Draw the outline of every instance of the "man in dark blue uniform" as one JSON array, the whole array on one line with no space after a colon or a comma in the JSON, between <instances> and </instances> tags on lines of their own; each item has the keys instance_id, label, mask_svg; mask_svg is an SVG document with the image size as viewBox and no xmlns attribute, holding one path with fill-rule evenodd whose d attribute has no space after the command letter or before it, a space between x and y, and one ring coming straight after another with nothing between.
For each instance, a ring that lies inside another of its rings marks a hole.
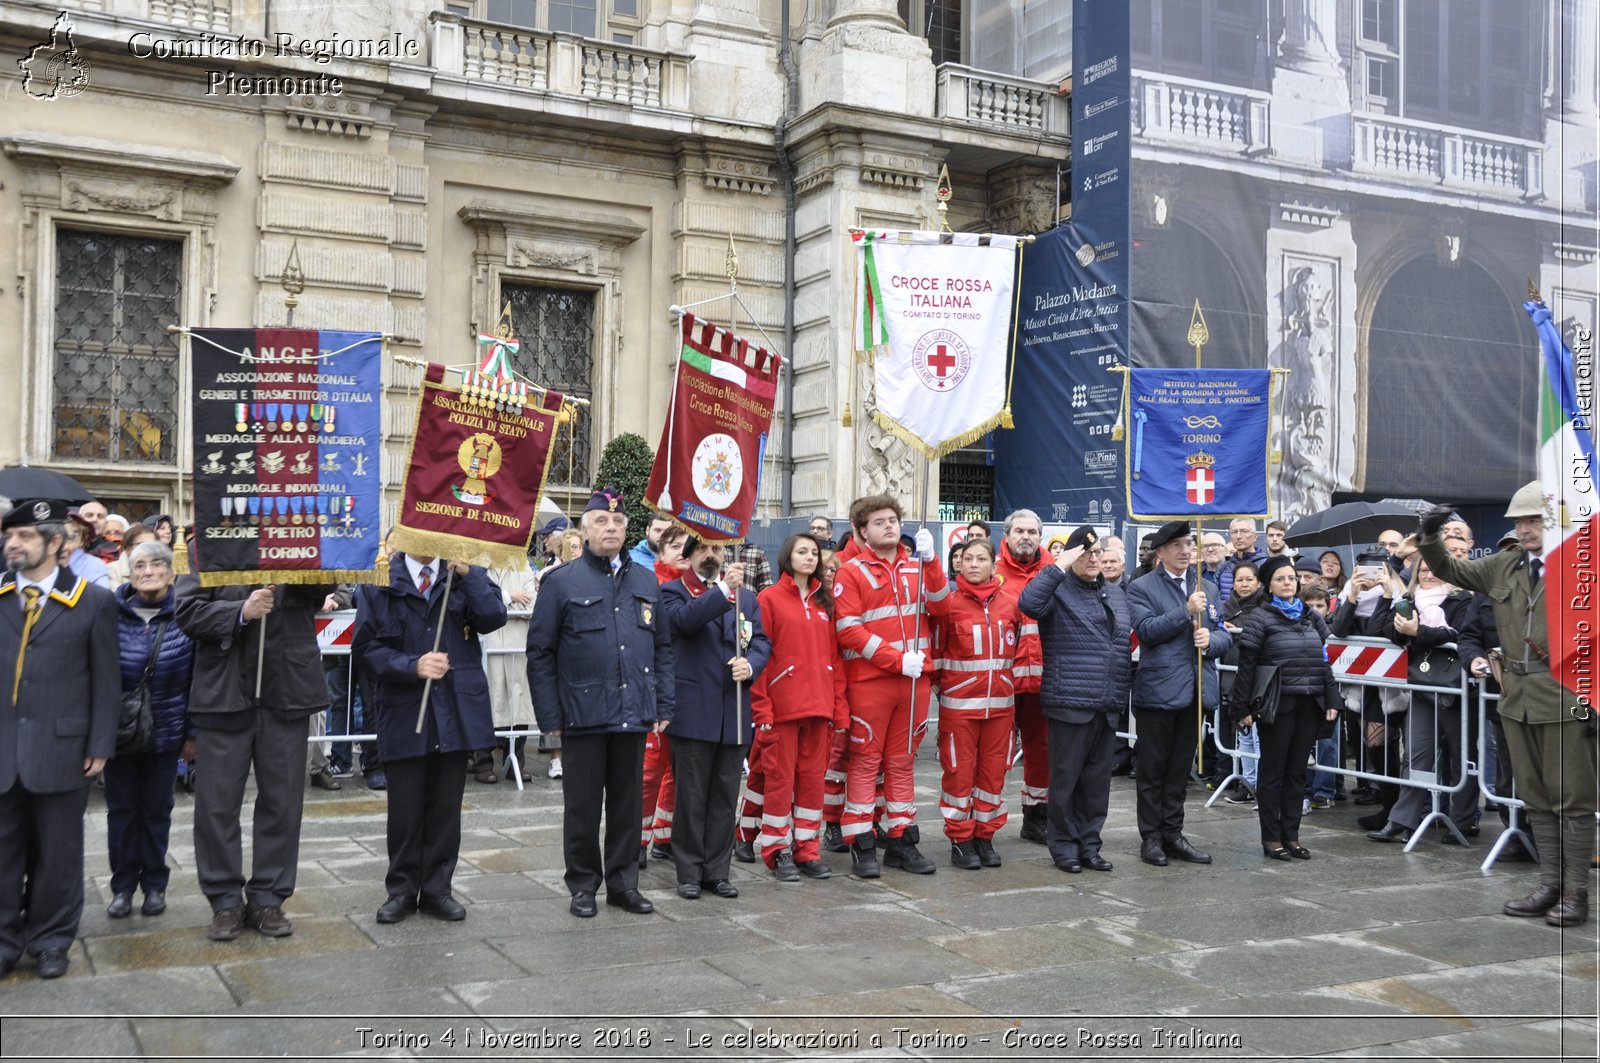
<instances>
[{"instance_id":1,"label":"man in dark blue uniform","mask_svg":"<svg viewBox=\"0 0 1600 1063\"><path fill-rule=\"evenodd\" d=\"M84 902L83 822L90 782L114 752L121 695L117 609L112 592L89 584L56 562L65 534L66 504L47 500L23 500L3 518L7 572L0 583L0 697L9 699L0 715L0 976L10 973L24 949L35 957L38 976L57 979L68 970L68 951L77 933Z\"/></svg>"},{"instance_id":2,"label":"man in dark blue uniform","mask_svg":"<svg viewBox=\"0 0 1600 1063\"><path fill-rule=\"evenodd\" d=\"M586 545L581 556L548 572L540 586L529 626L527 656L529 686L540 731L561 739L565 769L563 843L571 913L582 918L596 915L596 895L604 882L608 904L639 914L653 912L653 904L638 891L638 825L641 819L643 757L646 733L665 729L674 709L674 659L666 617L662 615L659 585L653 572L633 563L623 548L628 521L621 496L611 487L595 491L580 521ZM603 863L599 834L602 807L607 821Z\"/></svg>"},{"instance_id":3,"label":"man in dark blue uniform","mask_svg":"<svg viewBox=\"0 0 1600 1063\"><path fill-rule=\"evenodd\" d=\"M357 616L351 652L368 671L379 708L377 738L390 785L387 811L388 897L375 916L380 923L397 923L416 910L451 922L465 918L466 910L452 895L451 880L459 857L461 804L468 761L475 749L493 749L495 738L480 636L505 626L508 614L499 591L481 567L400 553L390 557L388 586L361 586L356 593ZM416 725L425 686L429 697L420 734Z\"/></svg>"}]
</instances>

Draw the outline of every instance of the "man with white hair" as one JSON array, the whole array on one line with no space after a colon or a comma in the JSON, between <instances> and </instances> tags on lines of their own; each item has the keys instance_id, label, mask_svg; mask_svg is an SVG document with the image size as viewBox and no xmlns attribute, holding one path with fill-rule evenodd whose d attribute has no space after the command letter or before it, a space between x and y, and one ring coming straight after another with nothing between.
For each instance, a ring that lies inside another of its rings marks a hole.
<instances>
[{"instance_id":1,"label":"man with white hair","mask_svg":"<svg viewBox=\"0 0 1600 1063\"><path fill-rule=\"evenodd\" d=\"M1021 839L1045 845L1049 784L1048 724L1040 703L1040 684L1043 670L1038 624L1017 606L1020 617L1017 651L1012 671L1015 683L1015 713L1021 740L1023 767L1021 802L1023 821L1020 834ZM1017 603L1031 581L1049 567L1050 556L1041 549L1042 523L1034 510L1018 509L1006 517L996 570L1002 582L1001 592Z\"/></svg>"}]
</instances>

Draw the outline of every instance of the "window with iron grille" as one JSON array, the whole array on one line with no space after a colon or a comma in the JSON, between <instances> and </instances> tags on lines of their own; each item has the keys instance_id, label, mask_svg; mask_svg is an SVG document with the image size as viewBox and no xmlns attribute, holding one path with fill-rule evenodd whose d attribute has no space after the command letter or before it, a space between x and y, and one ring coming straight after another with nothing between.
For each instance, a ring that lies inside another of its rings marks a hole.
<instances>
[{"instance_id":1,"label":"window with iron grille","mask_svg":"<svg viewBox=\"0 0 1600 1063\"><path fill-rule=\"evenodd\" d=\"M974 451L958 451L941 460L939 468L939 496L938 519L945 522L994 519L994 468L986 462L982 449Z\"/></svg>"},{"instance_id":2,"label":"window with iron grille","mask_svg":"<svg viewBox=\"0 0 1600 1063\"><path fill-rule=\"evenodd\" d=\"M501 303L511 305L513 335L521 344L512 359L515 370L542 386L550 387L576 398L592 399L593 385L596 294L589 291L509 283L501 284ZM570 485L586 485L592 481L591 450L593 420L586 409L574 427L560 426L550 458L549 482Z\"/></svg>"},{"instance_id":3,"label":"window with iron grille","mask_svg":"<svg viewBox=\"0 0 1600 1063\"><path fill-rule=\"evenodd\" d=\"M180 319L182 241L139 235L61 229L58 233L53 373L53 453L60 458L168 465L175 462L179 375L176 338L164 330Z\"/></svg>"}]
</instances>

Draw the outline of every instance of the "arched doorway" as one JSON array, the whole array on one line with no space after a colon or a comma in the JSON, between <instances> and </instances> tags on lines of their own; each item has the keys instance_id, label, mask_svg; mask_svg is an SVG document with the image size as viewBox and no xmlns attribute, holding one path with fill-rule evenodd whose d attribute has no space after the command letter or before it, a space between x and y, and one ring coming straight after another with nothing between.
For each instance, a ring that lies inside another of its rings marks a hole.
<instances>
[{"instance_id":1,"label":"arched doorway","mask_svg":"<svg viewBox=\"0 0 1600 1063\"><path fill-rule=\"evenodd\" d=\"M1482 268L1469 262L1450 268L1425 255L1401 267L1386 283L1376 303L1367 337L1367 403L1364 488L1366 493L1461 502L1503 500L1534 475L1534 439L1538 369L1535 339L1523 313Z\"/></svg>"}]
</instances>

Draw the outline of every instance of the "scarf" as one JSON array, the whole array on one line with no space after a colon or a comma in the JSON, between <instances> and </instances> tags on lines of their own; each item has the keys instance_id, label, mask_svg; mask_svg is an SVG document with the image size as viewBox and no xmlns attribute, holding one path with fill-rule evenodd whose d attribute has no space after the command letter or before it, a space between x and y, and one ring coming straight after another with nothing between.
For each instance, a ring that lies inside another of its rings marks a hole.
<instances>
[{"instance_id":1,"label":"scarf","mask_svg":"<svg viewBox=\"0 0 1600 1063\"><path fill-rule=\"evenodd\" d=\"M1432 589L1417 588L1413 594L1413 600L1417 608L1418 621L1423 626L1438 628L1444 628L1449 626L1441 605L1451 592L1451 586L1442 584Z\"/></svg>"},{"instance_id":2,"label":"scarf","mask_svg":"<svg viewBox=\"0 0 1600 1063\"><path fill-rule=\"evenodd\" d=\"M1304 612L1304 603L1300 598L1284 599L1272 596L1269 601L1270 606L1276 609L1288 619L1297 622L1301 620Z\"/></svg>"}]
</instances>

